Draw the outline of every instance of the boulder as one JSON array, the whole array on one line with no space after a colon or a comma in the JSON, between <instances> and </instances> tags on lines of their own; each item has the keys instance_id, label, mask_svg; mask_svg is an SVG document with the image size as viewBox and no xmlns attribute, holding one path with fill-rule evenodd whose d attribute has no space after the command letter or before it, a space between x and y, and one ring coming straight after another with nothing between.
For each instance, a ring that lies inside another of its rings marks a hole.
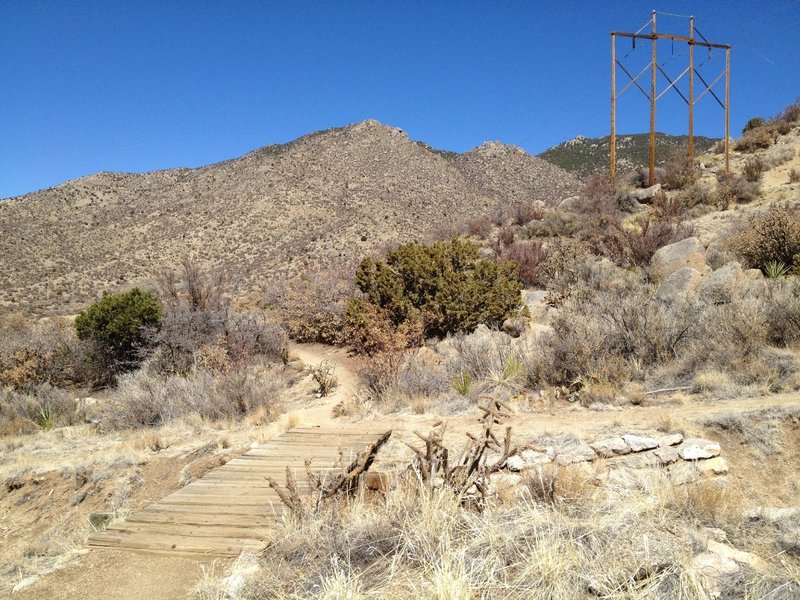
<instances>
[{"instance_id":1,"label":"boulder","mask_svg":"<svg viewBox=\"0 0 800 600\"><path fill-rule=\"evenodd\" d=\"M709 274L703 280L699 288L699 295L707 302L713 304L724 304L745 296L750 284L739 262L732 261Z\"/></svg>"},{"instance_id":2,"label":"boulder","mask_svg":"<svg viewBox=\"0 0 800 600\"><path fill-rule=\"evenodd\" d=\"M546 319L549 307L546 301L548 295L548 291L538 290L522 290L522 302L528 309L530 316L532 322L542 322Z\"/></svg>"},{"instance_id":3,"label":"boulder","mask_svg":"<svg viewBox=\"0 0 800 600\"><path fill-rule=\"evenodd\" d=\"M700 472L706 475L722 475L727 474L729 469L727 461L723 458L718 456L710 459L697 461L697 467Z\"/></svg>"},{"instance_id":4,"label":"boulder","mask_svg":"<svg viewBox=\"0 0 800 600\"><path fill-rule=\"evenodd\" d=\"M669 465L667 468L670 477L675 484L686 484L696 481L699 477L699 472L694 463L688 463L681 461Z\"/></svg>"},{"instance_id":5,"label":"boulder","mask_svg":"<svg viewBox=\"0 0 800 600\"><path fill-rule=\"evenodd\" d=\"M513 455L507 459L505 465L507 469L513 472L518 472L523 470L527 466L524 460L521 456L517 455Z\"/></svg>"},{"instance_id":6,"label":"boulder","mask_svg":"<svg viewBox=\"0 0 800 600\"><path fill-rule=\"evenodd\" d=\"M557 204L556 209L564 211L574 211L578 210L582 207L583 203L583 199L579 196L572 196L567 198L566 198Z\"/></svg>"},{"instance_id":7,"label":"boulder","mask_svg":"<svg viewBox=\"0 0 800 600\"><path fill-rule=\"evenodd\" d=\"M616 458L610 461L614 466L623 466L632 469L642 469L660 467L662 463L660 459L652 452L644 452L640 453L634 453Z\"/></svg>"},{"instance_id":8,"label":"boulder","mask_svg":"<svg viewBox=\"0 0 800 600\"><path fill-rule=\"evenodd\" d=\"M656 281L662 281L679 269L685 267L693 268L702 274L708 274L711 270L706 261L705 250L698 237L691 237L663 247L656 251L651 260L650 269L651 277Z\"/></svg>"},{"instance_id":9,"label":"boulder","mask_svg":"<svg viewBox=\"0 0 800 600\"><path fill-rule=\"evenodd\" d=\"M630 453L631 449L621 437L613 437L594 442L589 446L596 452L599 457L606 458L618 455L624 455Z\"/></svg>"},{"instance_id":10,"label":"boulder","mask_svg":"<svg viewBox=\"0 0 800 600\"><path fill-rule=\"evenodd\" d=\"M718 456L721 450L718 443L700 438L692 438L684 440L678 450L680 458L689 461L712 458Z\"/></svg>"},{"instance_id":11,"label":"boulder","mask_svg":"<svg viewBox=\"0 0 800 600\"><path fill-rule=\"evenodd\" d=\"M577 444L564 449L557 453L555 457L555 461L557 464L562 466L595 460L598 457L594 450L587 444Z\"/></svg>"},{"instance_id":12,"label":"boulder","mask_svg":"<svg viewBox=\"0 0 800 600\"><path fill-rule=\"evenodd\" d=\"M654 449L659 447L659 441L653 438L628 434L622 436L622 439L629 448L634 452L640 452Z\"/></svg>"},{"instance_id":13,"label":"boulder","mask_svg":"<svg viewBox=\"0 0 800 600\"><path fill-rule=\"evenodd\" d=\"M520 454L526 465L538 465L550 463L554 460L556 453L553 447L547 447L544 452L541 452L529 449L523 450Z\"/></svg>"},{"instance_id":14,"label":"boulder","mask_svg":"<svg viewBox=\"0 0 800 600\"><path fill-rule=\"evenodd\" d=\"M679 460L679 456L678 451L675 447L671 446L665 446L657 449L653 451L653 455L658 458L662 465L669 465L674 463Z\"/></svg>"},{"instance_id":15,"label":"boulder","mask_svg":"<svg viewBox=\"0 0 800 600\"><path fill-rule=\"evenodd\" d=\"M659 447L662 448L669 446L674 446L678 445L683 442L684 438L682 434L678 433L672 433L662 437L659 441Z\"/></svg>"},{"instance_id":16,"label":"boulder","mask_svg":"<svg viewBox=\"0 0 800 600\"><path fill-rule=\"evenodd\" d=\"M668 300L689 295L701 287L704 278L702 273L695 269L690 267L682 267L672 273L662 281L656 293L657 297L663 300Z\"/></svg>"},{"instance_id":17,"label":"boulder","mask_svg":"<svg viewBox=\"0 0 800 600\"><path fill-rule=\"evenodd\" d=\"M712 552L725 559L734 561L738 563L747 565L752 568L758 571L765 572L769 570L769 566L766 561L755 554L739 550L717 541L709 540L708 545L708 551Z\"/></svg>"},{"instance_id":18,"label":"boulder","mask_svg":"<svg viewBox=\"0 0 800 600\"><path fill-rule=\"evenodd\" d=\"M694 557L692 564L692 570L698 574L709 594L711 598L716 598L720 596L722 592L722 584L721 580L726 577L734 575L739 572L740 568L736 562L729 558L724 557L714 552L706 551Z\"/></svg>"},{"instance_id":19,"label":"boulder","mask_svg":"<svg viewBox=\"0 0 800 600\"><path fill-rule=\"evenodd\" d=\"M661 191L662 187L660 183L656 183L655 185L642 189L637 189L629 192L628 197L639 202L648 203L654 199L657 194Z\"/></svg>"}]
</instances>

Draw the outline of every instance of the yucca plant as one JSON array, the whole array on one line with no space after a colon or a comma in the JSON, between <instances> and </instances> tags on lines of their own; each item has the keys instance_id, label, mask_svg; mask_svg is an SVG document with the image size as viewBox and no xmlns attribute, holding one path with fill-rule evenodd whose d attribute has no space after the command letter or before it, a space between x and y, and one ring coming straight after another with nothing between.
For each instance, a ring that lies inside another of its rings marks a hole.
<instances>
[{"instance_id":1,"label":"yucca plant","mask_svg":"<svg viewBox=\"0 0 800 600\"><path fill-rule=\"evenodd\" d=\"M38 406L34 420L41 430L48 431L54 427L57 416L57 412L54 406L49 403L43 403Z\"/></svg>"},{"instance_id":2,"label":"yucca plant","mask_svg":"<svg viewBox=\"0 0 800 600\"><path fill-rule=\"evenodd\" d=\"M524 367L520 360L514 356L507 356L503 361L501 369L490 371L490 379L495 387L500 388L517 389L519 380L524 373Z\"/></svg>"},{"instance_id":3,"label":"yucca plant","mask_svg":"<svg viewBox=\"0 0 800 600\"><path fill-rule=\"evenodd\" d=\"M772 279L777 279L784 276L789 273L790 269L785 263L776 261L772 261L765 264L764 267L766 277Z\"/></svg>"},{"instance_id":4,"label":"yucca plant","mask_svg":"<svg viewBox=\"0 0 800 600\"><path fill-rule=\"evenodd\" d=\"M456 392L462 396L468 396L470 392L473 380L473 379L470 373L462 372L451 381L451 383Z\"/></svg>"}]
</instances>

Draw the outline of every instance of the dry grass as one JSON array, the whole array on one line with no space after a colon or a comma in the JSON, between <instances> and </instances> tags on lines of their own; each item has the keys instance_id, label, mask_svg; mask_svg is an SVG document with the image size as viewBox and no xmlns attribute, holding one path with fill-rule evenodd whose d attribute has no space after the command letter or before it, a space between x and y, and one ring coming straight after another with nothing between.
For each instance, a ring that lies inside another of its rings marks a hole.
<instances>
[{"instance_id":1,"label":"dry grass","mask_svg":"<svg viewBox=\"0 0 800 600\"><path fill-rule=\"evenodd\" d=\"M639 489L587 486L585 477L573 469L548 470L530 485L531 493L496 498L481 512L469 511L452 492L421 489L412 477L402 478L387 497L359 497L330 504L302 521L287 519L271 538L258 572L251 572L231 598L253 600L265 598L440 598L444 599L499 598L564 600L594 596L632 599L711 599L707 584L690 565L699 531L706 526L738 527L741 521L728 509L732 499L708 486L673 487L659 471L641 479ZM800 592L793 578L798 568L791 560L776 566L769 576L744 571L735 581L722 581L723 591L732 598L744 588L760 593ZM207 582L199 599L213 598L226 587Z\"/></svg>"}]
</instances>

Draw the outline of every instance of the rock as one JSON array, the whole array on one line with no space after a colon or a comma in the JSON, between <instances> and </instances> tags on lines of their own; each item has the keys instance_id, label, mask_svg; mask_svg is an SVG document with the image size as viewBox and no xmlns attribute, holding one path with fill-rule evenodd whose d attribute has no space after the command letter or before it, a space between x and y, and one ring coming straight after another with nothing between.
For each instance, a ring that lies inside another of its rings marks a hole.
<instances>
[{"instance_id":1,"label":"rock","mask_svg":"<svg viewBox=\"0 0 800 600\"><path fill-rule=\"evenodd\" d=\"M684 439L683 435L679 433L672 433L662 437L659 441L659 447L662 448L669 446L675 446L682 443Z\"/></svg>"},{"instance_id":2,"label":"rock","mask_svg":"<svg viewBox=\"0 0 800 600\"><path fill-rule=\"evenodd\" d=\"M719 597L722 591L721 580L723 577L733 575L739 572L740 568L736 562L728 558L723 557L713 552L707 551L694 557L692 564L692 568L700 577L705 583L705 587L711 597Z\"/></svg>"},{"instance_id":3,"label":"rock","mask_svg":"<svg viewBox=\"0 0 800 600\"><path fill-rule=\"evenodd\" d=\"M513 472L518 472L523 470L527 466L523 458L519 455L515 455L507 458L505 465L507 469Z\"/></svg>"},{"instance_id":4,"label":"rock","mask_svg":"<svg viewBox=\"0 0 800 600\"><path fill-rule=\"evenodd\" d=\"M728 473L728 462L723 458L718 456L713 458L705 460L701 460L697 462L697 468L701 473L709 475L723 475Z\"/></svg>"},{"instance_id":5,"label":"rock","mask_svg":"<svg viewBox=\"0 0 800 600\"><path fill-rule=\"evenodd\" d=\"M630 434L622 435L622 439L633 452L640 452L657 448L659 447L659 441L649 437L638 436Z\"/></svg>"},{"instance_id":6,"label":"rock","mask_svg":"<svg viewBox=\"0 0 800 600\"><path fill-rule=\"evenodd\" d=\"M754 521L761 520L772 523L776 523L792 519L796 517L800 517L800 508L792 507L758 507L747 512L746 515L749 520Z\"/></svg>"},{"instance_id":7,"label":"rock","mask_svg":"<svg viewBox=\"0 0 800 600\"><path fill-rule=\"evenodd\" d=\"M677 462L666 467L673 482L680 485L689 483L695 481L699 478L699 472L694 463Z\"/></svg>"},{"instance_id":8,"label":"rock","mask_svg":"<svg viewBox=\"0 0 800 600\"><path fill-rule=\"evenodd\" d=\"M89 523L93 526L95 530L102 530L112 521L113 515L109 513L92 513L89 517Z\"/></svg>"},{"instance_id":9,"label":"rock","mask_svg":"<svg viewBox=\"0 0 800 600\"><path fill-rule=\"evenodd\" d=\"M746 296L750 287L750 283L739 262L733 261L724 265L712 273L708 274L700 285L699 292L700 297L712 304L725 304Z\"/></svg>"},{"instance_id":10,"label":"rock","mask_svg":"<svg viewBox=\"0 0 800 600\"><path fill-rule=\"evenodd\" d=\"M621 437L613 437L594 442L589 446L596 452L598 456L605 458L618 455L624 455L630 453L631 449Z\"/></svg>"},{"instance_id":11,"label":"rock","mask_svg":"<svg viewBox=\"0 0 800 600\"><path fill-rule=\"evenodd\" d=\"M527 319L519 317L513 317L505 320L502 325L502 330L513 338L519 338L524 333L527 328Z\"/></svg>"},{"instance_id":12,"label":"rock","mask_svg":"<svg viewBox=\"0 0 800 600\"><path fill-rule=\"evenodd\" d=\"M654 198L661 191L662 187L660 183L656 183L656 184L647 188L634 190L627 195L632 199L637 201L646 203Z\"/></svg>"},{"instance_id":13,"label":"rock","mask_svg":"<svg viewBox=\"0 0 800 600\"><path fill-rule=\"evenodd\" d=\"M632 469L641 469L659 467L662 465L661 460L653 452L643 452L639 453L635 453L611 459L610 461L615 467L619 465Z\"/></svg>"},{"instance_id":14,"label":"rock","mask_svg":"<svg viewBox=\"0 0 800 600\"><path fill-rule=\"evenodd\" d=\"M706 262L705 250L699 239L695 237L691 237L661 248L652 256L650 267L651 277L656 281L662 281L679 269L685 267L692 268L705 275L711 271Z\"/></svg>"},{"instance_id":15,"label":"rock","mask_svg":"<svg viewBox=\"0 0 800 600\"><path fill-rule=\"evenodd\" d=\"M653 451L653 455L658 458L662 465L669 465L674 463L679 460L679 456L678 451L675 447L671 446L665 446L657 449Z\"/></svg>"},{"instance_id":16,"label":"rock","mask_svg":"<svg viewBox=\"0 0 800 600\"><path fill-rule=\"evenodd\" d=\"M636 200L635 198L630 195L624 195L618 199L618 207L622 212L631 213L635 213L640 212L646 208L645 205Z\"/></svg>"},{"instance_id":17,"label":"rock","mask_svg":"<svg viewBox=\"0 0 800 600\"><path fill-rule=\"evenodd\" d=\"M800 530L796 530L783 535L778 540L779 547L786 553L791 556L800 557Z\"/></svg>"},{"instance_id":18,"label":"rock","mask_svg":"<svg viewBox=\"0 0 800 600\"><path fill-rule=\"evenodd\" d=\"M572 196L562 200L562 201L557 204L556 209L564 211L573 211L580 210L583 204L583 199L579 196Z\"/></svg>"},{"instance_id":19,"label":"rock","mask_svg":"<svg viewBox=\"0 0 800 600\"><path fill-rule=\"evenodd\" d=\"M669 300L675 298L686 296L694 292L700 287L704 277L698 270L688 267L682 267L669 275L660 285L656 293L657 297L663 300Z\"/></svg>"},{"instance_id":20,"label":"rock","mask_svg":"<svg viewBox=\"0 0 800 600\"><path fill-rule=\"evenodd\" d=\"M769 570L769 564L757 555L739 550L717 541L709 540L708 545L708 550L725 559L734 561L741 564L745 564L759 571L764 572Z\"/></svg>"},{"instance_id":21,"label":"rock","mask_svg":"<svg viewBox=\"0 0 800 600\"><path fill-rule=\"evenodd\" d=\"M551 447L547 447L544 452L539 452L531 449L523 450L520 454L524 462L528 465L538 465L550 463L554 460L556 454L555 449Z\"/></svg>"},{"instance_id":22,"label":"rock","mask_svg":"<svg viewBox=\"0 0 800 600\"><path fill-rule=\"evenodd\" d=\"M692 438L684 440L678 450L680 458L689 461L712 458L718 456L721 450L718 443L700 438Z\"/></svg>"},{"instance_id":23,"label":"rock","mask_svg":"<svg viewBox=\"0 0 800 600\"><path fill-rule=\"evenodd\" d=\"M555 458L555 462L561 466L595 460L598 456L593 449L587 444L578 444L564 449L556 454Z\"/></svg>"},{"instance_id":24,"label":"rock","mask_svg":"<svg viewBox=\"0 0 800 600\"><path fill-rule=\"evenodd\" d=\"M548 291L536 290L522 290L522 302L528 309L530 316L532 322L542 322L547 318L548 306L546 299L548 295Z\"/></svg>"}]
</instances>

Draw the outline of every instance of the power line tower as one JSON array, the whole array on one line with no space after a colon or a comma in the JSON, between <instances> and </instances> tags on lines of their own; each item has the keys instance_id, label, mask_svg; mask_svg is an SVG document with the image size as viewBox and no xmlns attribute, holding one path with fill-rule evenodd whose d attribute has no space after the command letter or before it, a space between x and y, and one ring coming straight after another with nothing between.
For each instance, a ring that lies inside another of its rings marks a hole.
<instances>
[{"instance_id":1,"label":"power line tower","mask_svg":"<svg viewBox=\"0 0 800 600\"><path fill-rule=\"evenodd\" d=\"M694 17L667 13L657 13L654 9L650 20L635 33L611 31L611 129L610 152L610 174L613 179L616 169L616 101L633 86L639 89L650 103L649 174L649 186L655 183L655 140L656 102L672 88L688 106L688 149L690 157L694 159L694 107L706 94L710 94L723 109L725 114L725 129L724 148L726 173L729 168L729 116L730 94L730 45L712 43L696 28ZM634 49L638 40L651 40L651 61L634 76L616 56L617 37L631 38ZM657 41L663 40L688 44L688 66L673 80L657 61ZM696 46L708 48L710 58L713 49L725 50L725 69L710 83L702 76L694 62L694 50ZM656 15L689 18L689 35L685 36L656 32ZM616 76L618 67L630 80L621 91L617 92ZM725 83L725 98L724 103L712 88L724 77ZM688 74L688 99L677 86L680 80ZM650 72L650 88L649 93L638 80L648 71ZM699 96L694 95L695 75L699 79L705 88ZM658 72L669 84L659 93L657 89ZM642 33L650 26L650 33Z\"/></svg>"}]
</instances>

